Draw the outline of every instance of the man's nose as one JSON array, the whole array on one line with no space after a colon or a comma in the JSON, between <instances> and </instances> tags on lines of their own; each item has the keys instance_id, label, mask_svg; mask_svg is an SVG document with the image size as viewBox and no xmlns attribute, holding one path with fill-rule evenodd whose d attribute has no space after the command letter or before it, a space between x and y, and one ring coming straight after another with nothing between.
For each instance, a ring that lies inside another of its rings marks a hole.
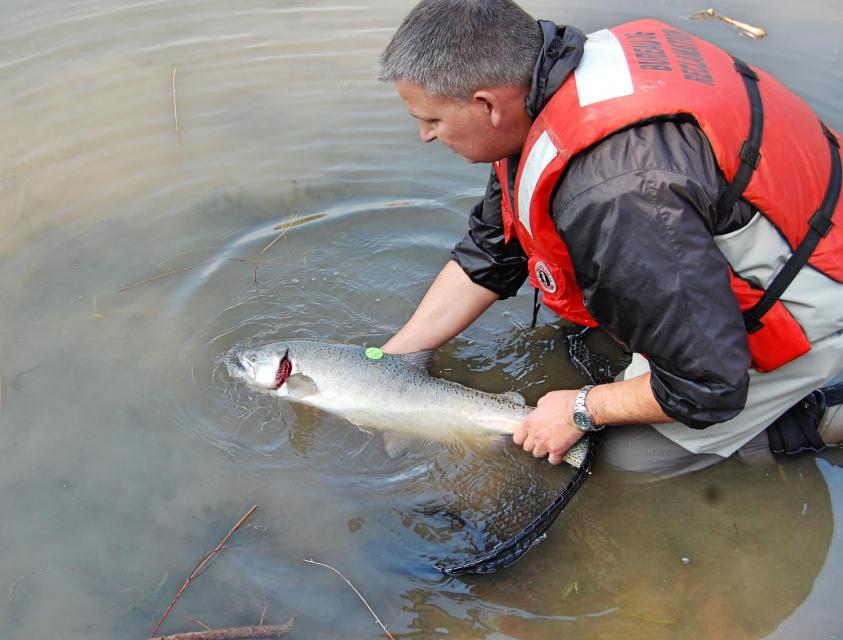
<instances>
[{"instance_id":1,"label":"man's nose","mask_svg":"<svg viewBox=\"0 0 843 640\"><path fill-rule=\"evenodd\" d=\"M436 138L436 134L435 136L433 125L423 122L419 122L419 130L420 138L423 142L428 143L433 142Z\"/></svg>"}]
</instances>

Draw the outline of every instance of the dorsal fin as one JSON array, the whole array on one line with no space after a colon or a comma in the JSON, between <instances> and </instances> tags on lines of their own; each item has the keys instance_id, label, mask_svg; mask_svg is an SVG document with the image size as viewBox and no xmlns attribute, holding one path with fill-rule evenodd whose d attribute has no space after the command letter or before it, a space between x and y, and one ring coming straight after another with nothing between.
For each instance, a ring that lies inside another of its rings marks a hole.
<instances>
[{"instance_id":1,"label":"dorsal fin","mask_svg":"<svg viewBox=\"0 0 843 640\"><path fill-rule=\"evenodd\" d=\"M429 373L435 357L435 350L431 349L428 349L400 355L400 359L406 363L426 373Z\"/></svg>"}]
</instances>

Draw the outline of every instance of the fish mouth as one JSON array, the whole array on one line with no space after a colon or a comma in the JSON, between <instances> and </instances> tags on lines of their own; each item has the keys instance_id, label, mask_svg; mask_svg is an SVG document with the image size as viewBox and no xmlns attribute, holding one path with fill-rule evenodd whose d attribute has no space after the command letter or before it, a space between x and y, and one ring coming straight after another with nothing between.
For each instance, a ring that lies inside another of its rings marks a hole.
<instances>
[{"instance_id":1,"label":"fish mouth","mask_svg":"<svg viewBox=\"0 0 843 640\"><path fill-rule=\"evenodd\" d=\"M292 370L292 364L288 356L289 350L280 360L278 369L276 373L274 390L279 390L287 380Z\"/></svg>"},{"instance_id":2,"label":"fish mouth","mask_svg":"<svg viewBox=\"0 0 843 640\"><path fill-rule=\"evenodd\" d=\"M233 353L228 353L222 359L222 363L232 377L245 377L246 370L237 355Z\"/></svg>"}]
</instances>

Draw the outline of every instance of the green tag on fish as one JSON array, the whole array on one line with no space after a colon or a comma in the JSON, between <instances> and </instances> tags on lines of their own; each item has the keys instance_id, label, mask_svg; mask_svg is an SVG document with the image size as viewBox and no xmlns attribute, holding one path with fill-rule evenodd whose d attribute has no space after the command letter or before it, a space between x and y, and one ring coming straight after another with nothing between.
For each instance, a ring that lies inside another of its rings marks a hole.
<instances>
[{"instance_id":1,"label":"green tag on fish","mask_svg":"<svg viewBox=\"0 0 843 640\"><path fill-rule=\"evenodd\" d=\"M365 354L368 359L373 360L379 360L383 358L384 352L380 349L376 347L370 347L365 350Z\"/></svg>"}]
</instances>

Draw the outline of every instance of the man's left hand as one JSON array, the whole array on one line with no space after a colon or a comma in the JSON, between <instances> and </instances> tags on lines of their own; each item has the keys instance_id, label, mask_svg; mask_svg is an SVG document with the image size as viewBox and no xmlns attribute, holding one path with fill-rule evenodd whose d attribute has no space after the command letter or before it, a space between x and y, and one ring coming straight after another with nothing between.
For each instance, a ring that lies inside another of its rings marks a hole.
<instances>
[{"instance_id":1,"label":"man's left hand","mask_svg":"<svg viewBox=\"0 0 843 640\"><path fill-rule=\"evenodd\" d=\"M574 425L572 419L574 405L578 390L562 390L548 393L539 400L536 409L529 414L515 430L513 437L513 442L538 458L548 457L550 464L560 464L565 453L585 434Z\"/></svg>"}]
</instances>

